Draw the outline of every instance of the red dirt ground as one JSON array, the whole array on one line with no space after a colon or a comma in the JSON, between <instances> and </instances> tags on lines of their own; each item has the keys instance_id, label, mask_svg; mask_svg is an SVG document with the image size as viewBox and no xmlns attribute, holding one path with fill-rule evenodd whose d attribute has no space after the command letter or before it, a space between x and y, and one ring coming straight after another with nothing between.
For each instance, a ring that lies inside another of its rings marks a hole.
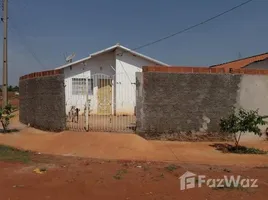
<instances>
[{"instance_id":1,"label":"red dirt ground","mask_svg":"<svg viewBox=\"0 0 268 200\"><path fill-rule=\"evenodd\" d=\"M0 176L1 200L37 200L87 200L91 199L106 200L134 200L138 199L143 200L170 200L174 199L187 200L224 200L222 199L235 200L239 199L248 200L263 200L267 199L268 193L268 167L256 168L245 168L201 165L177 165L178 168L173 171L167 169L168 164L163 163L110 161L94 160L71 157L58 157L37 155L34 159L33 163L27 164L0 162ZM244 177L258 179L258 188L250 188L240 189L235 188L215 189L204 186L200 188L197 188L181 191L178 177L187 171L204 175L208 177L221 178L225 175L240 175ZM32 171L36 167L45 167L48 171L43 174L37 174ZM119 177L118 172L123 172Z\"/></svg>"},{"instance_id":2,"label":"red dirt ground","mask_svg":"<svg viewBox=\"0 0 268 200\"><path fill-rule=\"evenodd\" d=\"M92 158L118 160L116 159L131 160L162 161L185 163L219 165L232 165L257 166L268 165L268 155L249 155L225 154L210 146L214 144L213 142L175 142L153 141L148 141L134 134L104 133L91 133L73 132L49 133L27 127L17 133L13 134L0 134L0 144L8 145L27 150L44 153L44 154L63 155L75 156ZM240 144L256 147L261 149L268 150L267 141L258 141L260 142L248 143L244 142Z\"/></svg>"},{"instance_id":3,"label":"red dirt ground","mask_svg":"<svg viewBox=\"0 0 268 200\"><path fill-rule=\"evenodd\" d=\"M225 154L210 146L214 143L204 142L176 142L148 141L133 134L64 132L60 133L50 133L23 126L18 123L17 115L12 121L11 125L22 129L19 133L5 134L0 134L0 144L4 144L43 153L34 155L30 164L13 163L0 161L0 200L33 200L48 200L84 200L93 199L102 200L106 199L125 200L139 199L144 200L168 200L172 199L189 200L235 200L239 199L248 200L266 200L268 195L268 155L243 155ZM184 191L180 191L180 183L178 178L187 171L215 178L221 178L225 175L240 175L244 178L258 179L258 188L235 188L213 189L205 186ZM244 142L241 144L268 150L267 141ZM37 174L32 171L37 167L47 168L47 172L43 174ZM169 165L173 163L179 168L171 170ZM129 161L131 160L147 160L145 161ZM55 154L49 156L44 154ZM68 155L73 157L59 155Z\"/></svg>"},{"instance_id":4,"label":"red dirt ground","mask_svg":"<svg viewBox=\"0 0 268 200\"><path fill-rule=\"evenodd\" d=\"M19 97L14 95L16 94L13 92L8 92L8 100L11 105L17 108L19 107ZM0 107L2 107L2 99L0 99ZM1 91L0 94L1 98L2 96L1 95Z\"/></svg>"}]
</instances>

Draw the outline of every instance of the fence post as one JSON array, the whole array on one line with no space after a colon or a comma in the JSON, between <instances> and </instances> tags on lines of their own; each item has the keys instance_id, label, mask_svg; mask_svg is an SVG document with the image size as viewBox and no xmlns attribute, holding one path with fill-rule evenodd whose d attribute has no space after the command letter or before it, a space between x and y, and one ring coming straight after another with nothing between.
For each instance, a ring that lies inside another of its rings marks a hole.
<instances>
[{"instance_id":1,"label":"fence post","mask_svg":"<svg viewBox=\"0 0 268 200\"><path fill-rule=\"evenodd\" d=\"M88 77L86 77L86 106L85 104L86 108L86 114L85 112L86 118L86 131L90 130L89 129L89 102L88 104L89 98L89 90L88 81Z\"/></svg>"}]
</instances>

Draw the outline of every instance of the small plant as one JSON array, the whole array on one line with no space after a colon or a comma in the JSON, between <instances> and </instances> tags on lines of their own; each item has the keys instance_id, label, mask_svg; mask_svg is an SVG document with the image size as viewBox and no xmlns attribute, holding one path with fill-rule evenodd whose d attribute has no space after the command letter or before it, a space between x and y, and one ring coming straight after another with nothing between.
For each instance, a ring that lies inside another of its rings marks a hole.
<instances>
[{"instance_id":1,"label":"small plant","mask_svg":"<svg viewBox=\"0 0 268 200\"><path fill-rule=\"evenodd\" d=\"M5 108L0 109L0 119L3 129L4 133L8 132L8 128L7 130L9 123L10 125L10 120L13 116L14 118L14 115L12 115L12 106L9 104L4 107Z\"/></svg>"},{"instance_id":2,"label":"small plant","mask_svg":"<svg viewBox=\"0 0 268 200\"><path fill-rule=\"evenodd\" d=\"M251 132L255 134L256 135L261 136L262 134L261 129L260 131L259 125L265 125L267 122L263 120L268 117L268 116L261 116L258 114L258 110L253 110L247 111L241 108L236 112L233 108L233 112L226 118L221 119L220 124L220 128L222 132L225 132L229 134L232 134L235 141L235 147L238 149L239 144L242 133Z\"/></svg>"},{"instance_id":3,"label":"small plant","mask_svg":"<svg viewBox=\"0 0 268 200\"><path fill-rule=\"evenodd\" d=\"M176 165L172 164L171 164L166 167L165 168L167 171L171 172L175 171L178 167Z\"/></svg>"},{"instance_id":4,"label":"small plant","mask_svg":"<svg viewBox=\"0 0 268 200\"><path fill-rule=\"evenodd\" d=\"M127 170L125 169L121 170L118 170L117 173L112 177L117 180L118 180L122 179L123 174L126 174L127 172Z\"/></svg>"}]
</instances>

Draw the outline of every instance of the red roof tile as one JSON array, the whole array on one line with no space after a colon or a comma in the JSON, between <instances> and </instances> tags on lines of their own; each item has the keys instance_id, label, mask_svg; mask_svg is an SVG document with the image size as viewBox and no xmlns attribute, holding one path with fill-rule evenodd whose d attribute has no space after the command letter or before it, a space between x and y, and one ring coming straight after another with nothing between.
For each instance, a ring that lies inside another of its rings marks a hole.
<instances>
[{"instance_id":1,"label":"red roof tile","mask_svg":"<svg viewBox=\"0 0 268 200\"><path fill-rule=\"evenodd\" d=\"M227 70L231 68L234 69L240 69L254 62L266 59L268 58L268 53L263 53L265 54L261 54L245 58L228 62L225 63L212 66L210 67L213 68L223 68Z\"/></svg>"}]
</instances>

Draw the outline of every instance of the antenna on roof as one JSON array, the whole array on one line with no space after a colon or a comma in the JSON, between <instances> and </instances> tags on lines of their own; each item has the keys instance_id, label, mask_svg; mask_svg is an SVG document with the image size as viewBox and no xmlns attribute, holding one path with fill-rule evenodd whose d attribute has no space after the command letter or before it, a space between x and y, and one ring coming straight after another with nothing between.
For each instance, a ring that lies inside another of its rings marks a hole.
<instances>
[{"instance_id":1,"label":"antenna on roof","mask_svg":"<svg viewBox=\"0 0 268 200\"><path fill-rule=\"evenodd\" d=\"M240 51L238 54L238 59L241 59L242 57L242 55Z\"/></svg>"},{"instance_id":2,"label":"antenna on roof","mask_svg":"<svg viewBox=\"0 0 268 200\"><path fill-rule=\"evenodd\" d=\"M72 61L76 54L74 53L70 55L65 58L66 62L68 63L72 63Z\"/></svg>"},{"instance_id":3,"label":"antenna on roof","mask_svg":"<svg viewBox=\"0 0 268 200\"><path fill-rule=\"evenodd\" d=\"M64 54L63 52L64 59L66 63L67 54L66 51Z\"/></svg>"}]
</instances>

